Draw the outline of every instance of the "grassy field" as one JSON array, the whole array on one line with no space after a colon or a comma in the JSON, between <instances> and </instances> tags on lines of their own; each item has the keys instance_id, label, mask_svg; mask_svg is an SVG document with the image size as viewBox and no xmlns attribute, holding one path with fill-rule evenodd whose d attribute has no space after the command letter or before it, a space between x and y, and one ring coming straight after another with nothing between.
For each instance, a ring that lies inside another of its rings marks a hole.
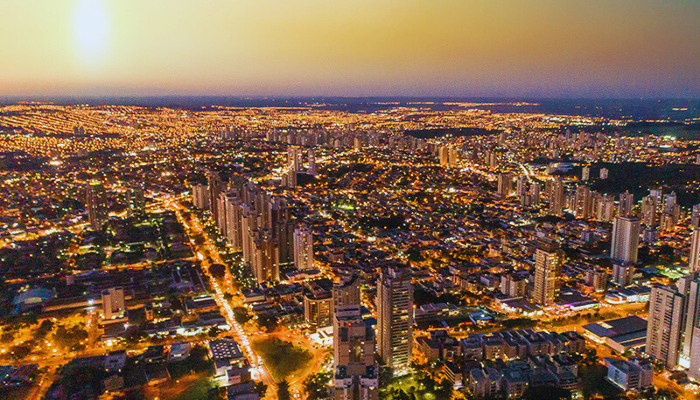
<instances>
[{"instance_id":1,"label":"grassy field","mask_svg":"<svg viewBox=\"0 0 700 400\"><path fill-rule=\"evenodd\" d=\"M290 380L304 373L311 366L309 365L313 360L313 354L307 349L288 341L284 341L274 337L257 340L251 343L255 352L261 356L265 365L273 376L276 381L286 380Z\"/></svg>"}]
</instances>

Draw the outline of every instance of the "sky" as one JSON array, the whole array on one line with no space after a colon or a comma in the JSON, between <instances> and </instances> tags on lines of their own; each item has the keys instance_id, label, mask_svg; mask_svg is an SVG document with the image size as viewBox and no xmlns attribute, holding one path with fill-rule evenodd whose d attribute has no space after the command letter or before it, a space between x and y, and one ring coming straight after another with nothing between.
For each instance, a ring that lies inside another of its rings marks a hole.
<instances>
[{"instance_id":1,"label":"sky","mask_svg":"<svg viewBox=\"0 0 700 400\"><path fill-rule=\"evenodd\" d=\"M343 96L424 96L489 97L700 98L700 0L242 0L0 0L0 96L109 95Z\"/></svg>"}]
</instances>

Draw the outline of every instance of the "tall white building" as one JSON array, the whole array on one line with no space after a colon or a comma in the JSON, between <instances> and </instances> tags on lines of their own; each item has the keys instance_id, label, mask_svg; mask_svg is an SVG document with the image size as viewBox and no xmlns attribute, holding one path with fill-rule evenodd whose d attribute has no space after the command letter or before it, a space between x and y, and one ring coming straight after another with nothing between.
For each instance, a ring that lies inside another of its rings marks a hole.
<instances>
[{"instance_id":1,"label":"tall white building","mask_svg":"<svg viewBox=\"0 0 700 400\"><path fill-rule=\"evenodd\" d=\"M502 197L506 197L510 195L512 190L512 176L508 173L500 173L498 176L497 193Z\"/></svg>"},{"instance_id":2,"label":"tall white building","mask_svg":"<svg viewBox=\"0 0 700 400\"><path fill-rule=\"evenodd\" d=\"M647 196L642 199L641 213L642 219L644 223L647 227L652 227L656 225L657 216L657 204L655 196Z\"/></svg>"},{"instance_id":3,"label":"tall white building","mask_svg":"<svg viewBox=\"0 0 700 400\"><path fill-rule=\"evenodd\" d=\"M688 372L688 377L692 380L696 382L700 382L700 327L695 326L693 329L691 344L690 356Z\"/></svg>"},{"instance_id":4,"label":"tall white building","mask_svg":"<svg viewBox=\"0 0 700 400\"><path fill-rule=\"evenodd\" d=\"M591 192L589 187L585 185L582 185L577 188L576 193L576 200L574 210L575 217L578 218L586 219L590 217L591 209Z\"/></svg>"},{"instance_id":5,"label":"tall white building","mask_svg":"<svg viewBox=\"0 0 700 400\"><path fill-rule=\"evenodd\" d=\"M375 349L376 339L375 332L368 319L363 319L361 313L359 279L355 275L334 286L333 291L334 312L333 323L334 334L333 339L334 361L334 385L333 392L335 400L352 400L356 399L373 400L378 399L378 367L375 363Z\"/></svg>"},{"instance_id":6,"label":"tall white building","mask_svg":"<svg viewBox=\"0 0 700 400\"><path fill-rule=\"evenodd\" d=\"M191 199L194 206L204 210L209 208L209 193L206 185L194 184L191 189L192 199Z\"/></svg>"},{"instance_id":7,"label":"tall white building","mask_svg":"<svg viewBox=\"0 0 700 400\"><path fill-rule=\"evenodd\" d=\"M540 198L540 187L539 183L535 182L533 182L530 186L529 191L530 205L535 206L539 205L541 199Z\"/></svg>"},{"instance_id":8,"label":"tall white building","mask_svg":"<svg viewBox=\"0 0 700 400\"><path fill-rule=\"evenodd\" d=\"M226 196L224 209L226 221L226 230L225 235L228 243L234 251L238 252L243 250L243 240L242 221L243 213L242 202L239 196L234 193L228 193Z\"/></svg>"},{"instance_id":9,"label":"tall white building","mask_svg":"<svg viewBox=\"0 0 700 400\"><path fill-rule=\"evenodd\" d=\"M700 227L700 204L697 204L692 207L691 218L691 226L694 230L695 229Z\"/></svg>"},{"instance_id":10,"label":"tall white building","mask_svg":"<svg viewBox=\"0 0 700 400\"><path fill-rule=\"evenodd\" d=\"M695 229L691 236L691 247L689 257L689 269L691 272L700 271L700 229Z\"/></svg>"},{"instance_id":11,"label":"tall white building","mask_svg":"<svg viewBox=\"0 0 700 400\"><path fill-rule=\"evenodd\" d=\"M683 367L688 367L690 358L691 347L691 343L693 335L693 330L700 322L700 273L692 273L689 275L681 278L676 282L676 286L679 292L685 296L685 308L684 319L682 329L681 350L680 348L679 362Z\"/></svg>"},{"instance_id":12,"label":"tall white building","mask_svg":"<svg viewBox=\"0 0 700 400\"><path fill-rule=\"evenodd\" d=\"M534 282L533 301L538 304L545 306L552 305L559 295L561 268L564 261L564 254L557 244L552 242L540 242L536 250L535 257L535 275Z\"/></svg>"},{"instance_id":13,"label":"tall white building","mask_svg":"<svg viewBox=\"0 0 700 400\"><path fill-rule=\"evenodd\" d=\"M625 287L631 285L633 277L634 271L634 265L629 262L617 262L613 264L613 269L612 282L620 287Z\"/></svg>"},{"instance_id":14,"label":"tall white building","mask_svg":"<svg viewBox=\"0 0 700 400\"><path fill-rule=\"evenodd\" d=\"M302 168L303 164L302 157L301 148L293 146L289 146L287 154L287 166L292 170L296 172L300 172Z\"/></svg>"},{"instance_id":15,"label":"tall white building","mask_svg":"<svg viewBox=\"0 0 700 400\"><path fill-rule=\"evenodd\" d=\"M638 254L640 229L641 224L638 218L634 217L620 215L616 217L613 223L612 238L610 258L617 261L636 263Z\"/></svg>"},{"instance_id":16,"label":"tall white building","mask_svg":"<svg viewBox=\"0 0 700 400\"><path fill-rule=\"evenodd\" d=\"M308 152L308 173L313 176L317 175L316 165L315 154L313 149L309 149Z\"/></svg>"},{"instance_id":17,"label":"tall white building","mask_svg":"<svg viewBox=\"0 0 700 400\"><path fill-rule=\"evenodd\" d=\"M564 186L563 182L560 178L556 178L552 184L552 191L550 199L550 213L557 216L562 216L564 211L565 203L565 199Z\"/></svg>"},{"instance_id":18,"label":"tall white building","mask_svg":"<svg viewBox=\"0 0 700 400\"><path fill-rule=\"evenodd\" d=\"M106 194L104 186L101 183L93 182L87 186L86 193L86 203L89 223L92 230L96 231L100 230L107 220L108 215Z\"/></svg>"},{"instance_id":19,"label":"tall white building","mask_svg":"<svg viewBox=\"0 0 700 400\"><path fill-rule=\"evenodd\" d=\"M678 365L682 336L685 311L685 296L674 286L655 285L652 289L650 300L645 352L671 369Z\"/></svg>"},{"instance_id":20,"label":"tall white building","mask_svg":"<svg viewBox=\"0 0 700 400\"><path fill-rule=\"evenodd\" d=\"M677 196L675 192L672 192L672 193L664 195L663 198L663 212L666 213L673 213L675 209L675 207L677 203Z\"/></svg>"},{"instance_id":21,"label":"tall white building","mask_svg":"<svg viewBox=\"0 0 700 400\"><path fill-rule=\"evenodd\" d=\"M102 295L103 315L105 320L115 319L123 317L126 310L125 305L123 288L118 287L103 290Z\"/></svg>"},{"instance_id":22,"label":"tall white building","mask_svg":"<svg viewBox=\"0 0 700 400\"><path fill-rule=\"evenodd\" d=\"M299 270L305 270L313 268L314 257L313 250L313 235L310 229L306 227L298 227L294 232L294 265Z\"/></svg>"},{"instance_id":23,"label":"tall white building","mask_svg":"<svg viewBox=\"0 0 700 400\"><path fill-rule=\"evenodd\" d=\"M631 215L632 209L634 205L634 198L633 194L627 191L624 193L620 194L619 200L618 215L623 216L627 216Z\"/></svg>"},{"instance_id":24,"label":"tall white building","mask_svg":"<svg viewBox=\"0 0 700 400\"><path fill-rule=\"evenodd\" d=\"M582 176L581 180L584 181L588 181L590 178L590 167L586 166L582 168Z\"/></svg>"},{"instance_id":25,"label":"tall white building","mask_svg":"<svg viewBox=\"0 0 700 400\"><path fill-rule=\"evenodd\" d=\"M413 331L413 289L409 270L404 268L389 267L386 271L382 271L377 284L378 336L378 353L385 364L394 371L394 375L401 375L408 371L412 357Z\"/></svg>"}]
</instances>

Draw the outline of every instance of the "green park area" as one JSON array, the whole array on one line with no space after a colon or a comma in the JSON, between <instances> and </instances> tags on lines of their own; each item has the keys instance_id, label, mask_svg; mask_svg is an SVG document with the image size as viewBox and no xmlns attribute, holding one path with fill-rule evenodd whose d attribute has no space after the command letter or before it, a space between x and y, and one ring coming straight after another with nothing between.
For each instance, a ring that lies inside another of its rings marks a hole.
<instances>
[{"instance_id":1,"label":"green park area","mask_svg":"<svg viewBox=\"0 0 700 400\"><path fill-rule=\"evenodd\" d=\"M310 350L304 347L288 341L284 341L274 337L268 337L252 342L253 350L262 357L264 363L276 381L288 380L292 380L308 373L314 357Z\"/></svg>"}]
</instances>

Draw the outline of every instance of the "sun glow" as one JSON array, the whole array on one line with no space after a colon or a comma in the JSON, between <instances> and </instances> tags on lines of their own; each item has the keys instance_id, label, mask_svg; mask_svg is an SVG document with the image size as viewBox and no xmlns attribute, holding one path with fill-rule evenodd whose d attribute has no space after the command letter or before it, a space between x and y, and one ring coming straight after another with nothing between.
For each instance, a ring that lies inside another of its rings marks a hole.
<instances>
[{"instance_id":1,"label":"sun glow","mask_svg":"<svg viewBox=\"0 0 700 400\"><path fill-rule=\"evenodd\" d=\"M104 57L108 28L108 21L105 6L102 0L79 0L76 5L73 16L73 29L76 49L81 58L86 62L93 63L99 62Z\"/></svg>"}]
</instances>

